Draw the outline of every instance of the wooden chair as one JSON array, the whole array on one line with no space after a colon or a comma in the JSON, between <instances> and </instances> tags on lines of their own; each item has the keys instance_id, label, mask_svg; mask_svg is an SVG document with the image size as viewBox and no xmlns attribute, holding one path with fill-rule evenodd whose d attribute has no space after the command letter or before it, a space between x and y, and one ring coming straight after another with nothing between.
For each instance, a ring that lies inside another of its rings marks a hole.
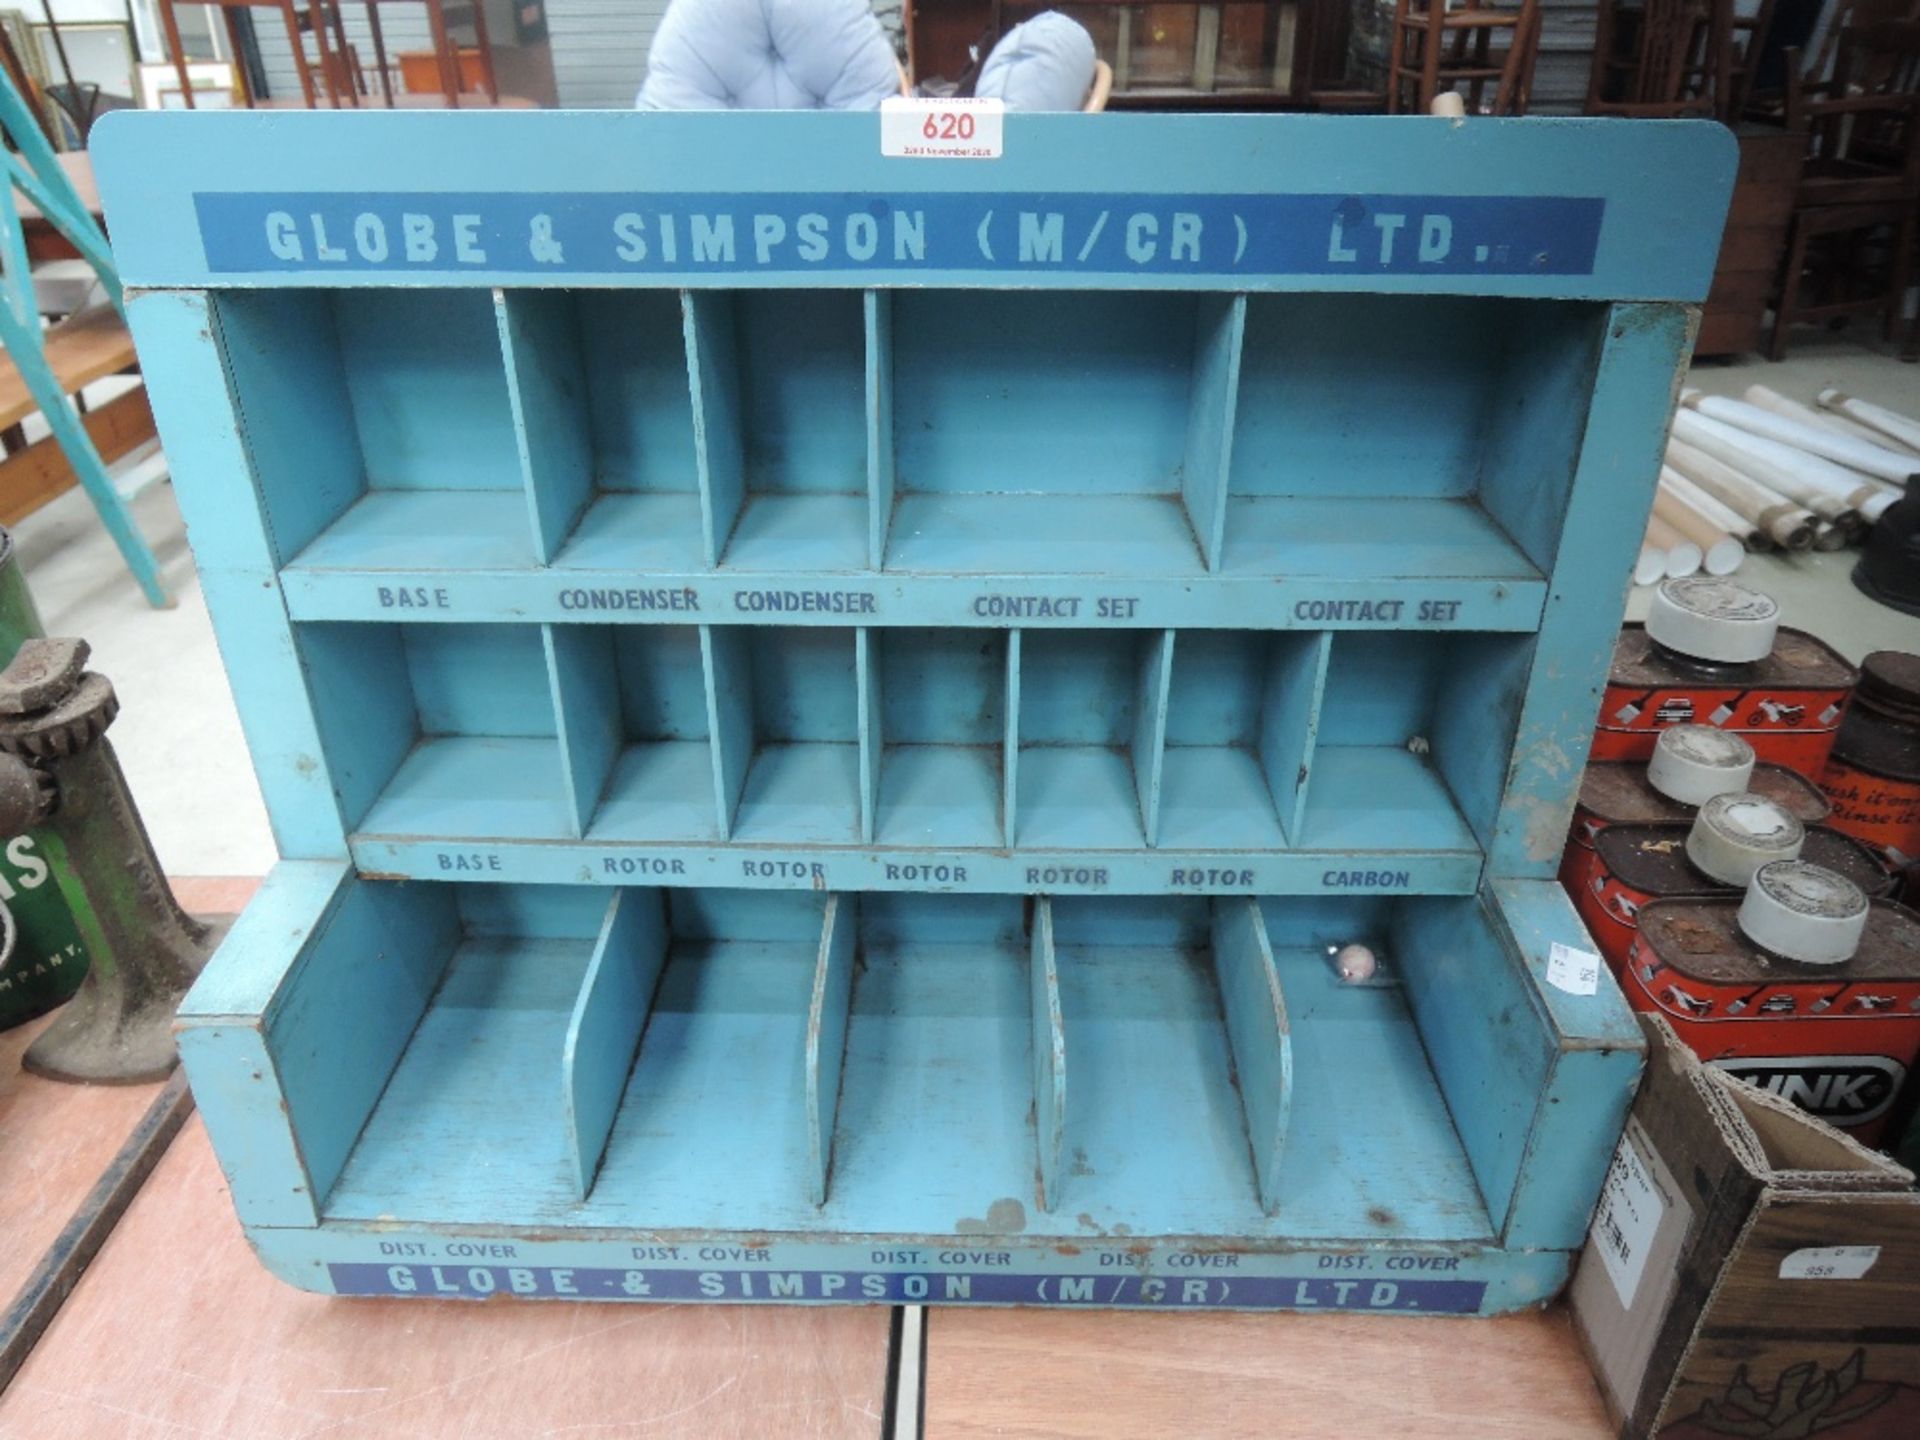
<instances>
[{"instance_id":1,"label":"wooden chair","mask_svg":"<svg viewBox=\"0 0 1920 1440\"><path fill-rule=\"evenodd\" d=\"M1762 0L1757 10L1752 16L1733 15L1730 24L1729 48L1730 62L1725 75L1729 85L1728 101L1719 114L1729 122L1743 116L1757 104L1764 108L1773 102L1774 97L1757 90L1757 84L1773 28L1776 0Z\"/></svg>"},{"instance_id":2,"label":"wooden chair","mask_svg":"<svg viewBox=\"0 0 1920 1440\"><path fill-rule=\"evenodd\" d=\"M1476 4L1449 11L1440 0L1398 0L1389 47L1387 86L1388 113L1426 114L1438 92L1464 85L1469 110L1485 113L1484 92L1490 81L1496 86L1491 114L1523 115L1529 103L1540 29L1539 0L1522 0L1517 10L1502 10ZM1505 50L1495 51L1493 39L1504 35Z\"/></svg>"},{"instance_id":3,"label":"wooden chair","mask_svg":"<svg viewBox=\"0 0 1920 1440\"><path fill-rule=\"evenodd\" d=\"M442 92L450 108L457 108L464 86L459 51L450 36L450 24L469 17L474 29L482 91L490 102L498 103L499 91L482 0L461 3L455 0L451 22L445 0L364 0L382 95L390 108L395 97L380 18L380 6L406 3L425 4Z\"/></svg>"},{"instance_id":4,"label":"wooden chair","mask_svg":"<svg viewBox=\"0 0 1920 1440\"><path fill-rule=\"evenodd\" d=\"M1596 16L1596 34L1585 113L1650 119L1731 114L1733 0L1647 0L1632 6L1602 0Z\"/></svg>"},{"instance_id":5,"label":"wooden chair","mask_svg":"<svg viewBox=\"0 0 1920 1440\"><path fill-rule=\"evenodd\" d=\"M307 0L305 10L297 9L294 0L157 0L169 52L173 57L186 108L196 108L186 57L174 11L177 4L213 5L220 10L234 56L245 54L233 13L240 9L272 9L280 12L307 108L317 108L319 94L324 92L328 105L338 105L341 92L336 83L337 69L327 42L329 24L341 55L348 51L338 0ZM249 109L256 103L245 65L236 64L244 98ZM310 64L302 37L307 32L315 37L318 59ZM313 74L317 67L321 79L317 90ZM345 92L354 96L351 86Z\"/></svg>"},{"instance_id":6,"label":"wooden chair","mask_svg":"<svg viewBox=\"0 0 1920 1440\"><path fill-rule=\"evenodd\" d=\"M1769 348L1771 359L1783 358L1791 324L1879 312L1889 339L1897 323L1907 289L1920 195L1920 22L1885 21L1846 28L1836 42L1831 79L1816 81L1801 78L1798 51L1790 54L1785 114L1790 128L1807 133L1808 156L1800 185Z\"/></svg>"},{"instance_id":7,"label":"wooden chair","mask_svg":"<svg viewBox=\"0 0 1920 1440\"><path fill-rule=\"evenodd\" d=\"M1094 79L1082 108L1084 113L1100 113L1106 109L1112 90L1114 75L1112 67L1104 60L1096 59Z\"/></svg>"}]
</instances>

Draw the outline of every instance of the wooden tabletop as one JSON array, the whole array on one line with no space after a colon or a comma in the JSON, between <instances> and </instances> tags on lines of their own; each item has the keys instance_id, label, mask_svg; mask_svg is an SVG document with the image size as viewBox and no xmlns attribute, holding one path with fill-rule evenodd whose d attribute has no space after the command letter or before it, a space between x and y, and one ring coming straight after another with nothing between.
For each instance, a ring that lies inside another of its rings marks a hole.
<instances>
[{"instance_id":1,"label":"wooden tabletop","mask_svg":"<svg viewBox=\"0 0 1920 1440\"><path fill-rule=\"evenodd\" d=\"M0 1437L40 1440L178 1440L183 1437L361 1440L490 1440L503 1437L877 1437L881 1432L888 1357L888 1312L882 1308L762 1308L332 1299L296 1291L267 1274L247 1248L198 1117L189 1122L0 1401Z\"/></svg>"},{"instance_id":2,"label":"wooden tabletop","mask_svg":"<svg viewBox=\"0 0 1920 1440\"><path fill-rule=\"evenodd\" d=\"M101 216L102 208L89 153L84 151L59 153L55 158L82 203L90 213L97 217ZM15 203L23 225L45 224L43 214L24 193L16 192Z\"/></svg>"},{"instance_id":3,"label":"wooden tabletop","mask_svg":"<svg viewBox=\"0 0 1920 1440\"><path fill-rule=\"evenodd\" d=\"M47 363L63 392L71 395L93 381L124 371L137 361L135 347L124 321L112 307L104 304L54 323L44 333L43 344ZM0 428L11 426L41 408L13 360L0 353Z\"/></svg>"},{"instance_id":4,"label":"wooden tabletop","mask_svg":"<svg viewBox=\"0 0 1920 1440\"><path fill-rule=\"evenodd\" d=\"M1607 1440L1613 1434L1564 1312L1559 1309L1491 1320L1272 1314L933 1310L928 1315L925 1416L929 1440L1016 1435L1048 1440L1183 1436L1216 1440L1504 1440Z\"/></svg>"}]
</instances>

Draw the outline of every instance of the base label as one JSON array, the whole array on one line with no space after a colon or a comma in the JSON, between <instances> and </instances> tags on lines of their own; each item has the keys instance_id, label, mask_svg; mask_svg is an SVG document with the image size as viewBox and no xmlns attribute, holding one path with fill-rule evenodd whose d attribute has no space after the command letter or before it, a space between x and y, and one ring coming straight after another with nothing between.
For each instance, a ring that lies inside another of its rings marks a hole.
<instances>
[{"instance_id":1,"label":"base label","mask_svg":"<svg viewBox=\"0 0 1920 1440\"><path fill-rule=\"evenodd\" d=\"M1188 1277L1182 1276L1022 1274L1001 1270L932 1272L840 1269L665 1269L392 1263L331 1263L327 1268L335 1292L342 1295L369 1296L417 1295L477 1299L506 1295L540 1298L736 1302L977 1303L1000 1305L1164 1306L1168 1308L1311 1309L1470 1314L1480 1310L1487 1287L1485 1281L1281 1276Z\"/></svg>"}]
</instances>

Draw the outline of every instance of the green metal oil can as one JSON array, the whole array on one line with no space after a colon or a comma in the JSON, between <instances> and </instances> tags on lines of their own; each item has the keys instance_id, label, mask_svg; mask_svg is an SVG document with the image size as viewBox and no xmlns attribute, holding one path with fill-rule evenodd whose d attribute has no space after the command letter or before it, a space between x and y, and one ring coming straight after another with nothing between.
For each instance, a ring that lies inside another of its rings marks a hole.
<instances>
[{"instance_id":1,"label":"green metal oil can","mask_svg":"<svg viewBox=\"0 0 1920 1440\"><path fill-rule=\"evenodd\" d=\"M77 925L53 873L53 860L42 852L34 835L22 835L0 844L0 1029L7 1029L44 1013L71 998L85 976L88 959ZM45 633L17 561L11 535L0 528L0 667L7 663L26 639Z\"/></svg>"}]
</instances>

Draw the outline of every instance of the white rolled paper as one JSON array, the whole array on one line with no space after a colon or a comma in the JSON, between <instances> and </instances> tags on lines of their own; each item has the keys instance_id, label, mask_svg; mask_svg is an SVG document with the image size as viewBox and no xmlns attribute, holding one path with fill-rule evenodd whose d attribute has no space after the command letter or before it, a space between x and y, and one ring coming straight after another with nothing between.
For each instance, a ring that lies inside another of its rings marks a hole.
<instances>
[{"instance_id":1,"label":"white rolled paper","mask_svg":"<svg viewBox=\"0 0 1920 1440\"><path fill-rule=\"evenodd\" d=\"M1822 407L1836 411L1868 427L1907 449L1920 453L1920 423L1900 413L1850 395L1830 386L1821 390L1817 398Z\"/></svg>"},{"instance_id":2,"label":"white rolled paper","mask_svg":"<svg viewBox=\"0 0 1920 1440\"><path fill-rule=\"evenodd\" d=\"M1700 568L1703 557L1699 546L1688 540L1670 525L1656 516L1650 516L1646 533L1646 542L1661 551L1665 557L1665 575L1670 578L1682 578L1694 575Z\"/></svg>"},{"instance_id":3,"label":"white rolled paper","mask_svg":"<svg viewBox=\"0 0 1920 1440\"><path fill-rule=\"evenodd\" d=\"M1783 549L1803 550L1811 546L1815 516L1802 506L1694 446L1670 436L1666 459L1672 468L1752 521Z\"/></svg>"},{"instance_id":4,"label":"white rolled paper","mask_svg":"<svg viewBox=\"0 0 1920 1440\"><path fill-rule=\"evenodd\" d=\"M1701 568L1711 575L1728 575L1738 569L1745 552L1744 547L1736 537L1691 509L1663 483L1657 491L1653 509L1654 515L1671 525L1687 539L1699 546L1702 552Z\"/></svg>"},{"instance_id":5,"label":"white rolled paper","mask_svg":"<svg viewBox=\"0 0 1920 1440\"><path fill-rule=\"evenodd\" d=\"M1670 466L1663 466L1659 488L1672 494L1691 511L1738 541L1748 550L1758 552L1772 548L1772 538L1754 522L1721 501Z\"/></svg>"},{"instance_id":6,"label":"white rolled paper","mask_svg":"<svg viewBox=\"0 0 1920 1440\"><path fill-rule=\"evenodd\" d=\"M1911 475L1920 473L1920 456L1896 451L1882 444L1837 431L1820 420L1820 413L1757 384L1747 389L1745 402L1722 401L1712 408L1704 403L1698 407L1702 413L1726 419L1744 428L1808 451L1901 487Z\"/></svg>"},{"instance_id":7,"label":"white rolled paper","mask_svg":"<svg viewBox=\"0 0 1920 1440\"><path fill-rule=\"evenodd\" d=\"M1686 407L1676 413L1673 433L1833 521L1852 519L1863 500L1882 494L1881 488L1858 475L1821 458L1765 438Z\"/></svg>"}]
</instances>

